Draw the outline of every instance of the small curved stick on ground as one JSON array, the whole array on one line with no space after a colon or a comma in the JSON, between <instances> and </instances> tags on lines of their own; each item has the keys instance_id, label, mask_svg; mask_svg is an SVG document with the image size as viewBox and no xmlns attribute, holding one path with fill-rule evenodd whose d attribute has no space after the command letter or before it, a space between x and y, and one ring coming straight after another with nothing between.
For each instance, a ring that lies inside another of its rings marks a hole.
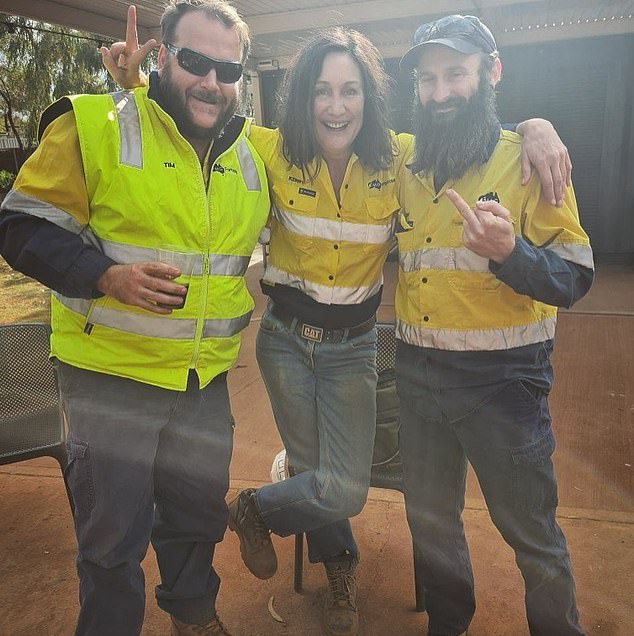
<instances>
[{"instance_id":1,"label":"small curved stick on ground","mask_svg":"<svg viewBox=\"0 0 634 636\"><path fill-rule=\"evenodd\" d=\"M270 614L274 620L280 623L285 623L284 619L276 612L274 606L275 598L276 597L272 596L269 598L268 605L268 610Z\"/></svg>"}]
</instances>

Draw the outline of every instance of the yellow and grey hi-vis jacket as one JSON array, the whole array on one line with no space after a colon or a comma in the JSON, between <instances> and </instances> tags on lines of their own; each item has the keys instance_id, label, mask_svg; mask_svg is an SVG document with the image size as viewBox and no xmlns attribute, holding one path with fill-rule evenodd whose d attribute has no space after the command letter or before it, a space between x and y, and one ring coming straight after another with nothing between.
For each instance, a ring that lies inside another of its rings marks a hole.
<instances>
[{"instance_id":1,"label":"yellow and grey hi-vis jacket","mask_svg":"<svg viewBox=\"0 0 634 636\"><path fill-rule=\"evenodd\" d=\"M397 234L399 249L399 271L395 305L398 337L411 345L451 351L473 351L504 350L546 341L554 337L557 307L534 299L527 292L519 293L510 285L502 281L502 267L496 276L490 269L489 261L465 247L463 243L463 219L444 193L451 187L473 208L479 199L495 198L510 211L516 235L528 249L547 250L558 257L550 260L564 261L593 270L593 257L588 237L580 225L572 186L568 188L561 209L543 202L539 180L535 175L526 187L521 186L520 153L520 136L503 130L494 151L487 163L471 170L455 182L449 182L436 194L431 177L424 177L405 170L400 181L399 198L403 207L401 229ZM517 272L517 288L521 288L524 275L528 278L531 272ZM539 276L547 283L554 274L543 270ZM575 298L565 301L571 305Z\"/></svg>"},{"instance_id":2,"label":"yellow and grey hi-vis jacket","mask_svg":"<svg viewBox=\"0 0 634 636\"><path fill-rule=\"evenodd\" d=\"M43 127L65 110L72 105L82 164L88 208L59 207L58 201L70 199L60 192L69 182L56 180L55 170L39 165L37 155L24 166L10 196L10 209L41 217L77 234L118 263L159 260L159 247L169 244L193 265L185 306L169 315L159 315L121 303L109 296L92 299L71 298L55 293L52 300L52 355L73 366L115 375L174 390L185 390L190 368L196 370L201 388L234 364L239 351L241 330L248 325L254 305L243 278L259 234L267 218L270 204L264 166L247 137L250 124L247 120L234 141L212 164L208 185L195 150L180 134L173 120L147 95L147 88L107 95L70 96L52 105L43 115ZM59 161L63 161L69 138L57 132L41 143L59 143Z\"/></svg>"},{"instance_id":3,"label":"yellow and grey hi-vis jacket","mask_svg":"<svg viewBox=\"0 0 634 636\"><path fill-rule=\"evenodd\" d=\"M298 168L289 165L282 152L282 139L279 131L253 126L250 133L250 139L266 164L272 199L270 253L263 281L269 285L285 285L299 290L319 303L346 305L358 304L374 296L381 288L383 281L383 265L393 241L393 232L399 203L396 197L396 173L402 160L401 152L396 156L394 167L376 172L364 166L354 153L348 163L338 203L325 162L320 159L320 170L313 181ZM394 134L394 145L398 150L399 142Z\"/></svg>"}]
</instances>

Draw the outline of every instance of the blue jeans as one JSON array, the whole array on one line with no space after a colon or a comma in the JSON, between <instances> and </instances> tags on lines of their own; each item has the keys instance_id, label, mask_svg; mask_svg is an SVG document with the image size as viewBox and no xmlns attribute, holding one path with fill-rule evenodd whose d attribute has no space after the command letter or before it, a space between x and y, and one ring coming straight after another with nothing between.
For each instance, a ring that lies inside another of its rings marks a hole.
<instances>
[{"instance_id":1,"label":"blue jeans","mask_svg":"<svg viewBox=\"0 0 634 636\"><path fill-rule=\"evenodd\" d=\"M471 463L480 484L493 522L514 552L525 583L525 604L531 636L577 636L583 634L578 622L573 574L564 536L556 521L557 487L551 456L555 446L546 393L532 384L518 379L502 382L497 386L451 389L436 386L433 380L438 374L422 349L398 343L396 360L397 384L401 407L400 449L404 468L405 501L408 521L416 547L421 556L430 633L454 636L466 630L475 610L473 574L461 516L464 507L467 460Z\"/></svg>"},{"instance_id":2,"label":"blue jeans","mask_svg":"<svg viewBox=\"0 0 634 636\"><path fill-rule=\"evenodd\" d=\"M354 338L337 343L306 340L271 314L268 308L262 317L256 344L257 359L289 462L297 474L282 481L258 489L256 497L257 506L267 525L276 535L285 536L306 531L310 562L322 562L346 552L355 557L359 553L347 518L360 513L366 501L369 485L376 421L376 329Z\"/></svg>"},{"instance_id":3,"label":"blue jeans","mask_svg":"<svg viewBox=\"0 0 634 636\"><path fill-rule=\"evenodd\" d=\"M63 408L67 423L69 464L65 475L75 507L75 527L78 544L77 564L81 606L75 635L80 636L135 636L141 633L145 603L144 575L141 565L151 538L160 568L161 584L155 589L158 606L185 623L203 623L214 615L220 579L211 565L215 546L224 536L228 514L225 499L229 483L229 464L232 451L233 428L225 374L200 391L196 375L191 371L186 392L172 391L114 376L88 371L57 363Z\"/></svg>"}]
</instances>

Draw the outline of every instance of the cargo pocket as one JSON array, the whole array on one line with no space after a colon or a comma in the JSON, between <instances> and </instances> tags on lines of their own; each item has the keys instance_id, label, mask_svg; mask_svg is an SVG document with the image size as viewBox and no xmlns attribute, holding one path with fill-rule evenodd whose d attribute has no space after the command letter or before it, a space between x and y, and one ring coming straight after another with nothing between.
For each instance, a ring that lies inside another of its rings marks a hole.
<instances>
[{"instance_id":1,"label":"cargo pocket","mask_svg":"<svg viewBox=\"0 0 634 636\"><path fill-rule=\"evenodd\" d=\"M68 439L66 444L68 464L64 472L64 476L67 484L71 492L75 515L89 514L95 504L95 499L92 475L92 470L90 462L90 451L88 443L76 440Z\"/></svg>"},{"instance_id":2,"label":"cargo pocket","mask_svg":"<svg viewBox=\"0 0 634 636\"><path fill-rule=\"evenodd\" d=\"M524 447L511 450L513 469L512 481L513 495L513 501L516 508L529 512L557 507L557 486L551 456L555 448L555 439L551 429L536 442Z\"/></svg>"}]
</instances>

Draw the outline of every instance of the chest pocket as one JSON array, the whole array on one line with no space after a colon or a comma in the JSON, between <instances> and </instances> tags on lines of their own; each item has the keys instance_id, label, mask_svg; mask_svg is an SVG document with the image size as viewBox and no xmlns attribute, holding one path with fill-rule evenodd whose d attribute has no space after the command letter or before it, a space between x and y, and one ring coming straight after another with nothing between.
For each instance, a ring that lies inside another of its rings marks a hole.
<instances>
[{"instance_id":1,"label":"chest pocket","mask_svg":"<svg viewBox=\"0 0 634 636\"><path fill-rule=\"evenodd\" d=\"M385 194L387 195L375 196L368 196L365 200L365 208L370 218L374 220L382 220L386 222L389 220L400 207L398 200L393 194Z\"/></svg>"},{"instance_id":2,"label":"chest pocket","mask_svg":"<svg viewBox=\"0 0 634 636\"><path fill-rule=\"evenodd\" d=\"M284 184L273 184L273 202L276 208L281 211L286 211L295 212L306 215L314 216L317 209L319 198L319 193L310 187L286 183Z\"/></svg>"}]
</instances>

